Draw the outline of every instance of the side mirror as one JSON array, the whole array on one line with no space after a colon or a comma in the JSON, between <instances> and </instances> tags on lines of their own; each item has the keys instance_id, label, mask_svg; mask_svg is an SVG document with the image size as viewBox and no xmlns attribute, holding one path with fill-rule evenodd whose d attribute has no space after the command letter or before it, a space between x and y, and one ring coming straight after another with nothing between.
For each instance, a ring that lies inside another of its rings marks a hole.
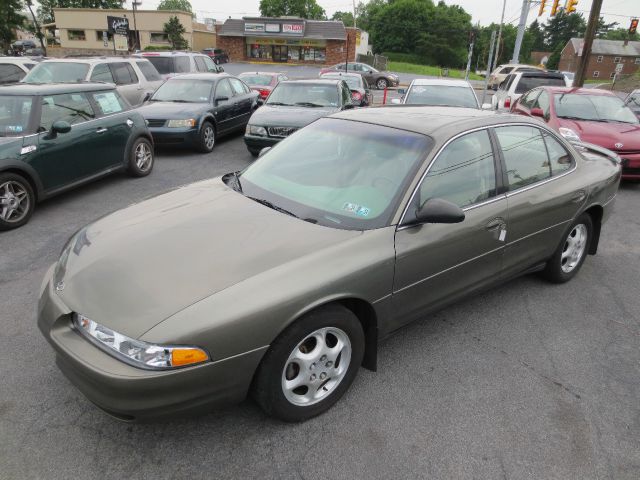
<instances>
[{"instance_id":1,"label":"side mirror","mask_svg":"<svg viewBox=\"0 0 640 480\"><path fill-rule=\"evenodd\" d=\"M148 101L152 97L152 93L151 92L147 92L144 97L142 101L143 103Z\"/></svg>"},{"instance_id":2,"label":"side mirror","mask_svg":"<svg viewBox=\"0 0 640 480\"><path fill-rule=\"evenodd\" d=\"M397 91L398 94L403 95L406 93L406 89L402 88L398 88Z\"/></svg>"},{"instance_id":3,"label":"side mirror","mask_svg":"<svg viewBox=\"0 0 640 480\"><path fill-rule=\"evenodd\" d=\"M270 150L271 150L272 147L265 147L261 149L258 155L258 157L260 157L262 156Z\"/></svg>"},{"instance_id":4,"label":"side mirror","mask_svg":"<svg viewBox=\"0 0 640 480\"><path fill-rule=\"evenodd\" d=\"M67 133L72 129L71 125L67 122L62 120L58 120L53 122L48 138L52 139L57 137L57 134L63 134Z\"/></svg>"},{"instance_id":5,"label":"side mirror","mask_svg":"<svg viewBox=\"0 0 640 480\"><path fill-rule=\"evenodd\" d=\"M533 108L532 108L530 112L532 116L544 118L544 113L542 109L537 107Z\"/></svg>"},{"instance_id":6,"label":"side mirror","mask_svg":"<svg viewBox=\"0 0 640 480\"><path fill-rule=\"evenodd\" d=\"M401 99L397 98L393 98L392 100L391 98L391 103L394 104L398 105L402 103Z\"/></svg>"},{"instance_id":7,"label":"side mirror","mask_svg":"<svg viewBox=\"0 0 640 480\"><path fill-rule=\"evenodd\" d=\"M229 100L229 97L224 96L220 96L215 99L215 104L216 106L223 102L225 102Z\"/></svg>"},{"instance_id":8,"label":"side mirror","mask_svg":"<svg viewBox=\"0 0 640 480\"><path fill-rule=\"evenodd\" d=\"M416 218L419 222L426 223L449 224L462 222L465 218L465 213L460 207L446 200L438 198L433 198L426 201L416 212Z\"/></svg>"}]
</instances>

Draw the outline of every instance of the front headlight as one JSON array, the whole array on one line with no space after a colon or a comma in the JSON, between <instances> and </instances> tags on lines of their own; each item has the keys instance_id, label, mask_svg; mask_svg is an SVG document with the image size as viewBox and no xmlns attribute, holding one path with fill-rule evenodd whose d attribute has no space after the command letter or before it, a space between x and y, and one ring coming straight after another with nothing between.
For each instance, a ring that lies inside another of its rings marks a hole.
<instances>
[{"instance_id":1,"label":"front headlight","mask_svg":"<svg viewBox=\"0 0 640 480\"><path fill-rule=\"evenodd\" d=\"M559 129L559 133L566 139L571 142L580 142L581 140L578 134L573 130L569 128L561 127Z\"/></svg>"},{"instance_id":2,"label":"front headlight","mask_svg":"<svg viewBox=\"0 0 640 480\"><path fill-rule=\"evenodd\" d=\"M246 128L245 133L247 134L261 136L267 136L267 132L265 128L261 126L249 125L247 125Z\"/></svg>"},{"instance_id":3,"label":"front headlight","mask_svg":"<svg viewBox=\"0 0 640 480\"><path fill-rule=\"evenodd\" d=\"M197 123L195 119L176 119L172 120L168 120L167 127L172 128L181 128L192 127L196 126Z\"/></svg>"},{"instance_id":4,"label":"front headlight","mask_svg":"<svg viewBox=\"0 0 640 480\"><path fill-rule=\"evenodd\" d=\"M130 338L98 323L76 312L73 316L73 323L80 333L100 347L123 361L139 368L157 370L162 370L198 364L209 360L209 355L203 350L198 347L157 345Z\"/></svg>"}]
</instances>

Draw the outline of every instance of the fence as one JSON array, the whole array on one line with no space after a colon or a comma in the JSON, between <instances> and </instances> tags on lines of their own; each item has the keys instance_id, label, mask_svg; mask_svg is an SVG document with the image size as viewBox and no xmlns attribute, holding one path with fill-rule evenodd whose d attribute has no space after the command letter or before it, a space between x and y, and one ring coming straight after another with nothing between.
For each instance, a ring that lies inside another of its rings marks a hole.
<instances>
[{"instance_id":1,"label":"fence","mask_svg":"<svg viewBox=\"0 0 640 480\"><path fill-rule=\"evenodd\" d=\"M374 67L375 68L382 71L387 70L388 58L384 56L376 54L370 55L358 54L356 58L356 62L364 63Z\"/></svg>"}]
</instances>

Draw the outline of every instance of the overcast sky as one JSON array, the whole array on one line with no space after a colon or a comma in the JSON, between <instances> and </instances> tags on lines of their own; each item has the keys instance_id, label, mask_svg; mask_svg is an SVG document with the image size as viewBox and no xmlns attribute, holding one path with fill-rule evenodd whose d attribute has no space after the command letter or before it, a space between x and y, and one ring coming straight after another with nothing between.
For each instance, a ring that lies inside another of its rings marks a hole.
<instances>
[{"instance_id":1,"label":"overcast sky","mask_svg":"<svg viewBox=\"0 0 640 480\"><path fill-rule=\"evenodd\" d=\"M229 17L238 18L251 15L259 15L259 0L190 0L191 4L199 19L207 17L223 20ZM492 22L499 22L503 4L503 0L444 0L448 4L457 4L461 6L472 15L472 22L486 25ZM604 0L602 10L603 15L607 22L617 21L623 27L628 27L631 18L640 16L640 0ZM329 18L336 11L347 11L353 8L352 0L316 0L327 12ZM506 0L505 21L517 25L523 0ZM593 0L579 0L577 10L587 18ZM141 9L155 9L160 0L142 0ZM529 23L537 18L538 8L537 6L530 11L528 19ZM541 18L542 22L547 18L552 0L547 0L547 13ZM127 0L127 5L131 6L131 1ZM561 6L565 0L561 0Z\"/></svg>"}]
</instances>

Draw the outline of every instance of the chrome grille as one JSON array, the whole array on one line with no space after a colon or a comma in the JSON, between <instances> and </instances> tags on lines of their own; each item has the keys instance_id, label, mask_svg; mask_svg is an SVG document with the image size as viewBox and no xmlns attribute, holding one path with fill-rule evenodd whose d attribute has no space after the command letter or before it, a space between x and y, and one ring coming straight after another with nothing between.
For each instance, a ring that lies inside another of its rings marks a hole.
<instances>
[{"instance_id":1,"label":"chrome grille","mask_svg":"<svg viewBox=\"0 0 640 480\"><path fill-rule=\"evenodd\" d=\"M273 137L284 138L290 135L298 129L294 127L268 127L267 130L269 136Z\"/></svg>"},{"instance_id":2,"label":"chrome grille","mask_svg":"<svg viewBox=\"0 0 640 480\"><path fill-rule=\"evenodd\" d=\"M147 120L149 128L150 127L162 127L165 125L166 121L167 120L161 119L149 119Z\"/></svg>"}]
</instances>

